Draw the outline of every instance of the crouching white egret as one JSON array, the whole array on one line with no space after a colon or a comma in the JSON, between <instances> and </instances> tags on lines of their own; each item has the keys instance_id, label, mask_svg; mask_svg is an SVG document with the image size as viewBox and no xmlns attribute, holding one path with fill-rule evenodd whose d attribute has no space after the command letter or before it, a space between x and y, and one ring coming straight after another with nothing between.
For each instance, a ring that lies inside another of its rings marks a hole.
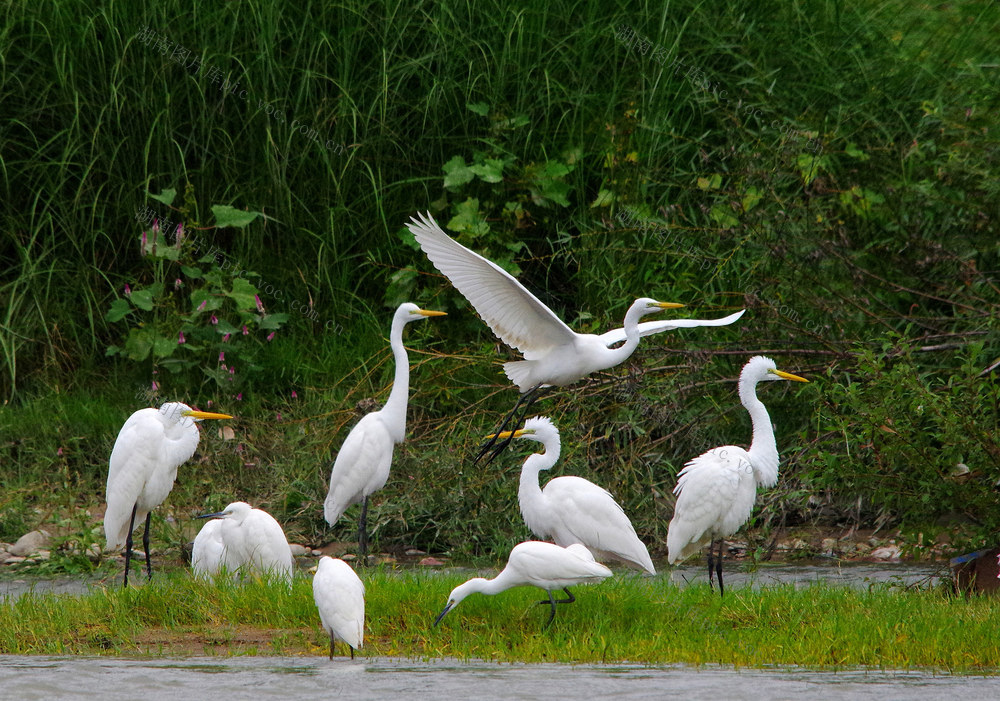
<instances>
[{"instance_id":1,"label":"crouching white egret","mask_svg":"<svg viewBox=\"0 0 1000 701\"><path fill-rule=\"evenodd\" d=\"M193 544L191 562L193 572L196 577L210 578L217 574L222 568L225 547L221 532L222 520L214 519L205 523L195 538Z\"/></svg>"},{"instance_id":2,"label":"crouching white egret","mask_svg":"<svg viewBox=\"0 0 1000 701\"><path fill-rule=\"evenodd\" d=\"M293 556L281 525L266 511L252 507L245 502L233 502L222 511L198 517L220 519L217 532L222 544L222 553L219 567L231 573L254 574L282 579L291 585L293 569ZM203 562L210 563L210 557L204 557ZM204 528L212 527L210 521ZM193 555L193 562L198 559Z\"/></svg>"},{"instance_id":3,"label":"crouching white egret","mask_svg":"<svg viewBox=\"0 0 1000 701\"><path fill-rule=\"evenodd\" d=\"M749 450L730 445L712 449L688 462L680 472L674 492L677 497L674 514L668 528L668 562L673 565L708 544L708 567L710 586L714 571L718 577L720 594L724 594L722 570L723 539L737 531L749 518L754 505L758 486L771 487L777 483L779 459L773 428L766 408L756 395L756 385L762 381L786 380L809 382L804 378L777 369L774 360L756 355L742 369L738 385L739 399L750 415L752 424L752 442ZM713 558L713 544L716 539L720 540L718 558Z\"/></svg>"},{"instance_id":4,"label":"crouching white egret","mask_svg":"<svg viewBox=\"0 0 1000 701\"><path fill-rule=\"evenodd\" d=\"M314 599L319 613L324 631L329 635L330 646L329 657L333 660L335 639L341 641L349 646L352 660L356 649L362 649L364 639L365 589L364 585L352 568L342 560L325 556L320 559L313 580Z\"/></svg>"},{"instance_id":5,"label":"crouching white egret","mask_svg":"<svg viewBox=\"0 0 1000 701\"><path fill-rule=\"evenodd\" d=\"M596 561L588 549L581 544L572 544L565 548L547 542L525 541L512 548L506 567L493 579L473 578L453 589L449 596L446 606L436 618L434 625L438 625L445 615L472 593L493 595L517 586L535 586L546 591L549 599L537 603L550 605L551 611L545 628L552 624L556 611L556 604L573 603L576 599L567 587L577 584L600 581L612 575L611 570ZM555 600L551 592L561 588L567 595L567 599Z\"/></svg>"},{"instance_id":6,"label":"crouching white egret","mask_svg":"<svg viewBox=\"0 0 1000 701\"><path fill-rule=\"evenodd\" d=\"M390 335L390 344L396 363L393 387L383 409L365 415L349 433L336 457L331 473L329 491L324 504L325 519L332 527L350 505L361 502L362 506L359 522L359 547L361 562L365 562L368 546L366 525L368 498L372 493L382 488L388 479L394 446L404 440L405 434L409 381L408 355L402 341L402 332L405 324L430 317L445 316L444 312L424 310L411 303L404 303L398 307L393 317Z\"/></svg>"},{"instance_id":7,"label":"crouching white egret","mask_svg":"<svg viewBox=\"0 0 1000 701\"><path fill-rule=\"evenodd\" d=\"M132 549L132 531L145 519L143 541L148 579L152 574L149 547L151 512L166 499L176 478L177 468L191 458L198 446L199 434L196 422L206 419L232 419L231 415L197 411L182 403L169 401L158 408L146 408L133 413L120 430L111 453L106 491L107 506L104 518L104 527L108 549L126 548L123 586L127 585Z\"/></svg>"},{"instance_id":8,"label":"crouching white egret","mask_svg":"<svg viewBox=\"0 0 1000 701\"><path fill-rule=\"evenodd\" d=\"M558 460L561 448L559 432L549 417L534 417L527 420L523 428L512 432L500 433L499 438L524 438L542 443L545 452L530 455L522 466L518 496L521 512L527 526L538 538L550 538L558 545L565 547L575 543L583 544L599 559L613 558L641 568L654 575L655 570L646 546L641 542L626 514L608 491L583 478L575 476L563 476L552 479L541 489L539 485L539 473L552 467Z\"/></svg>"},{"instance_id":9,"label":"crouching white egret","mask_svg":"<svg viewBox=\"0 0 1000 701\"><path fill-rule=\"evenodd\" d=\"M741 316L742 312L717 320L687 320L638 324L641 317L664 309L679 308L685 305L644 298L635 300L626 314L623 327L601 335L575 333L551 310L501 267L451 239L428 213L412 219L407 226L431 262L470 302L487 325L505 344L520 351L525 360L506 362L503 367L508 378L517 385L521 394L515 408L499 428L501 432L524 402L528 408L540 387L568 385L596 371L616 366L630 357L636 348L641 336L681 327L722 325L731 323ZM476 459L488 450L488 444ZM611 347L623 340L622 346Z\"/></svg>"}]
</instances>

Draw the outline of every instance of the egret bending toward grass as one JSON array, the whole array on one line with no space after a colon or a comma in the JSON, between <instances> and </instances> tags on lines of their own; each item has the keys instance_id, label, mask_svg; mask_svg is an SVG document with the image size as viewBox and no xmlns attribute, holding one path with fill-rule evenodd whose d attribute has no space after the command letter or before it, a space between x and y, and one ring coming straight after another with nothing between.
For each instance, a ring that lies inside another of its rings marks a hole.
<instances>
[{"instance_id":1,"label":"egret bending toward grass","mask_svg":"<svg viewBox=\"0 0 1000 701\"><path fill-rule=\"evenodd\" d=\"M235 502L228 505L223 511L204 515L198 518L219 518L218 534L223 546L221 561L216 569L222 568L231 573L254 574L282 579L291 584L293 569L293 556L282 527L271 515L264 510L253 508L245 502Z\"/></svg>"},{"instance_id":2,"label":"egret bending toward grass","mask_svg":"<svg viewBox=\"0 0 1000 701\"><path fill-rule=\"evenodd\" d=\"M221 532L222 520L214 519L205 523L195 538L193 543L191 563L193 572L196 577L210 578L216 575L222 567L225 548Z\"/></svg>"},{"instance_id":3,"label":"egret bending toward grass","mask_svg":"<svg viewBox=\"0 0 1000 701\"><path fill-rule=\"evenodd\" d=\"M314 598L324 630L328 633L330 642L329 658L333 660L335 640L342 641L350 647L352 660L356 649L362 649L364 636L365 589L364 585L352 568L342 560L325 556L320 559L313 581Z\"/></svg>"},{"instance_id":4,"label":"egret bending toward grass","mask_svg":"<svg viewBox=\"0 0 1000 701\"><path fill-rule=\"evenodd\" d=\"M551 612L545 627L551 625L556 612L556 604L573 603L576 599L567 587L577 584L600 581L612 575L610 568L596 562L589 550L581 544L572 544L565 548L548 542L528 541L517 545L512 549L506 567L492 580L476 577L451 590L445 609L436 617L435 626L456 606L471 593L493 595L517 586L534 586L547 591L548 599L537 603L550 605ZM557 589L564 589L568 599L554 600L552 592Z\"/></svg>"},{"instance_id":5,"label":"egret bending toward grass","mask_svg":"<svg viewBox=\"0 0 1000 701\"><path fill-rule=\"evenodd\" d=\"M196 450L200 437L196 422L205 419L232 419L231 415L196 411L183 403L169 402L158 408L147 408L134 412L120 430L110 457L106 492L107 506L103 523L108 549L126 548L123 586L127 585L132 549L132 531L145 518L143 541L148 579L152 574L149 547L151 512L166 499L176 478L178 466L189 460Z\"/></svg>"},{"instance_id":6,"label":"egret bending toward grass","mask_svg":"<svg viewBox=\"0 0 1000 701\"><path fill-rule=\"evenodd\" d=\"M596 371L616 366L630 357L636 348L641 336L681 327L725 325L736 321L743 312L715 320L685 320L639 323L641 317L664 309L679 308L685 305L658 301L646 297L635 300L626 314L623 327L601 335L576 333L512 276L494 263L463 246L448 236L428 213L412 219L407 226L429 259L470 302L484 321L503 342L521 352L525 360L506 362L503 367L508 378L517 385L521 394L515 408L499 428L502 432L523 402L526 410L536 397L538 389L545 386L566 386ZM489 443L476 459L489 450ZM610 347L622 341L622 346Z\"/></svg>"},{"instance_id":7,"label":"egret bending toward grass","mask_svg":"<svg viewBox=\"0 0 1000 701\"><path fill-rule=\"evenodd\" d=\"M762 381L789 380L808 383L804 378L777 369L774 360L756 355L744 367L739 378L738 391L741 402L751 416L753 436L749 451L737 446L725 446L712 449L688 462L680 472L674 492L677 496L674 514L668 528L668 562L673 565L708 544L708 566L710 586L714 571L718 577L720 594L724 594L722 570L723 539L737 531L749 518L755 502L757 486L770 487L777 483L779 460L773 429L765 405L756 397L756 385ZM714 540L720 540L718 558L713 558Z\"/></svg>"},{"instance_id":8,"label":"egret bending toward grass","mask_svg":"<svg viewBox=\"0 0 1000 701\"><path fill-rule=\"evenodd\" d=\"M398 307L394 315L390 335L390 344L396 363L394 383L388 399L382 409L368 414L361 419L350 432L342 445L332 468L329 491L324 504L325 519L332 527L350 505L361 502L362 506L359 522L359 550L363 563L368 549L366 522L369 495L383 487L388 479L394 446L404 440L409 382L409 369L407 352L402 342L403 327L410 322L437 316L445 316L444 312L423 310L413 303L404 303Z\"/></svg>"},{"instance_id":9,"label":"egret bending toward grass","mask_svg":"<svg viewBox=\"0 0 1000 701\"><path fill-rule=\"evenodd\" d=\"M500 438L524 438L542 443L545 452L529 455L522 467L518 496L521 512L528 527L538 538L550 538L558 545L565 547L575 543L583 544L600 559L613 558L641 568L651 574L656 573L647 548L638 537L627 515L609 492L587 480L576 476L563 476L552 479L541 489L539 485L539 473L552 467L558 461L561 446L558 430L549 417L534 417L527 420L522 429L500 434Z\"/></svg>"}]
</instances>

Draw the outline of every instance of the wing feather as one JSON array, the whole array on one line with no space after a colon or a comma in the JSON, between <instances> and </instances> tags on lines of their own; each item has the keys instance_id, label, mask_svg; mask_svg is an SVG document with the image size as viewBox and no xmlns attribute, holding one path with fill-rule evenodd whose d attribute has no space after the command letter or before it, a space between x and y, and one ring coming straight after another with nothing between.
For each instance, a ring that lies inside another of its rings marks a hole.
<instances>
[{"instance_id":1,"label":"wing feather","mask_svg":"<svg viewBox=\"0 0 1000 701\"><path fill-rule=\"evenodd\" d=\"M674 319L660 320L638 323L638 329L641 337L679 328L688 328L718 326L730 325L743 316L745 309L722 318L706 320L698 319ZM600 335L599 338L608 348L627 339L624 328L617 328Z\"/></svg>"}]
</instances>

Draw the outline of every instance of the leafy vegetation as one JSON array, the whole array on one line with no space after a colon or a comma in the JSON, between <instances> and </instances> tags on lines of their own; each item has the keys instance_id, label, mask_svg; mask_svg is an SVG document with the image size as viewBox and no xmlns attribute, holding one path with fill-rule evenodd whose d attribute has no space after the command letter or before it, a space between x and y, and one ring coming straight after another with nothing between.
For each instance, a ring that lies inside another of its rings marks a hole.
<instances>
[{"instance_id":1,"label":"leafy vegetation","mask_svg":"<svg viewBox=\"0 0 1000 701\"><path fill-rule=\"evenodd\" d=\"M513 472L527 450L520 445L488 469L467 467L468 454L515 398L496 366L507 352L413 246L401 226L411 214L428 210L460 240L506 266L577 330L592 331L618 325L631 301L642 294L687 304L693 317L749 309L736 327L676 332L644 342L628 364L545 400L541 407L564 431L562 474L579 474L612 489L653 551L662 548L677 469L710 446L749 440L748 424L732 383L748 356L765 351L786 369L817 380L801 388L770 387L763 394L776 426L784 463L779 487L767 494L754 524L770 529L821 519L829 525L951 529L956 547L988 542L999 528L996 388L1000 194L995 51L1000 5L988 1L921 6L895 1L771 6L744 0L712 6L692 0L655 6L571 0L524 8L497 2L472 6L230 3L192 10L181 2L106 5L60 0L53 4L11 3L0 9L0 101L7 119L0 135L0 463L0 539L10 540L64 512L101 503L110 445L129 412L169 398L239 414L235 436L209 432L155 523L161 542L179 543L185 516L242 498L270 509L295 536L312 542L353 537L352 512L330 530L320 514L330 460L350 425L387 394L392 362L385 338L392 306L405 298L454 313L433 327L406 331L414 367L408 442L397 451L390 482L374 501L368 520L379 544L482 557L505 551L527 533L517 517ZM198 203L213 203L215 257L193 248L147 250L151 225L134 217L148 206L160 220L182 221L188 243L205 239L209 215ZM239 389L225 377L238 359Z\"/></svg>"}]
</instances>

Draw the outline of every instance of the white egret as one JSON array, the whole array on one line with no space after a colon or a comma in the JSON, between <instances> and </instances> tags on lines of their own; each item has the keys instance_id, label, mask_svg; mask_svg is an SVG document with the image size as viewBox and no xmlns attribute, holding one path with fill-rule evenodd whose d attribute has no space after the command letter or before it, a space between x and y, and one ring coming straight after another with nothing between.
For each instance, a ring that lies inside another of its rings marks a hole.
<instances>
[{"instance_id":1,"label":"white egret","mask_svg":"<svg viewBox=\"0 0 1000 701\"><path fill-rule=\"evenodd\" d=\"M609 492L587 480L576 476L563 476L552 479L541 489L539 485L539 473L552 467L558 460L561 447L558 429L548 417L534 417L527 420L523 428L500 434L498 438L524 438L542 443L545 452L530 455L522 466L518 496L521 512L527 526L537 537L552 539L556 544L565 547L577 542L585 546L599 559L614 558L656 574L647 548L638 537L627 515Z\"/></svg>"},{"instance_id":2,"label":"white egret","mask_svg":"<svg viewBox=\"0 0 1000 701\"><path fill-rule=\"evenodd\" d=\"M749 518L754 505L758 486L771 487L777 483L779 460L772 424L765 406L756 396L756 385L762 381L786 380L809 382L804 378L777 369L774 360L756 355L746 363L740 375L737 394L750 415L752 424L752 442L749 450L730 445L712 449L688 462L679 473L674 492L677 496L674 514L667 530L668 562L673 565L708 544L708 566L710 586L714 572L718 575L720 594L724 593L722 573L723 539L737 531ZM713 546L716 539L720 541L718 558L713 560Z\"/></svg>"},{"instance_id":3,"label":"white egret","mask_svg":"<svg viewBox=\"0 0 1000 701\"><path fill-rule=\"evenodd\" d=\"M435 619L435 626L456 606L471 593L493 595L517 586L534 586L545 590L549 599L538 604L550 604L551 612L545 627L552 623L556 610L556 604L573 603L576 599L567 587L578 584L602 581L612 574L611 570L596 561L590 551L581 544L574 544L564 547L547 542L525 541L512 548L506 567L492 580L479 577L471 579L453 589L449 596L446 607ZM568 599L554 600L552 592L557 589L564 589Z\"/></svg>"},{"instance_id":4,"label":"white egret","mask_svg":"<svg viewBox=\"0 0 1000 701\"><path fill-rule=\"evenodd\" d=\"M444 312L424 310L411 303L404 303L398 307L393 317L390 335L390 344L396 363L393 387L383 409L365 415L348 434L335 460L330 477L329 491L324 504L325 519L332 527L350 505L361 502L362 506L359 524L359 549L363 562L368 548L366 526L368 498L372 493L382 488L388 479L394 446L404 440L409 383L409 369L407 353L402 341L403 327L408 323L430 317L445 316Z\"/></svg>"},{"instance_id":5,"label":"white egret","mask_svg":"<svg viewBox=\"0 0 1000 701\"><path fill-rule=\"evenodd\" d=\"M195 538L193 543L191 563L193 572L196 577L211 578L219 572L222 566L224 553L224 545L221 532L222 520L214 519L205 523Z\"/></svg>"},{"instance_id":6,"label":"white egret","mask_svg":"<svg viewBox=\"0 0 1000 701\"><path fill-rule=\"evenodd\" d=\"M151 511L165 500L176 478L177 468L193 456L199 441L199 433L196 422L205 419L232 419L231 415L196 411L182 403L168 402L158 408L147 408L134 412L120 430L111 454L106 492L107 504L104 520L107 549L126 548L125 572L123 585L127 585L132 549L132 531L145 519L143 540L148 578L152 575L149 546Z\"/></svg>"},{"instance_id":7,"label":"white egret","mask_svg":"<svg viewBox=\"0 0 1000 701\"><path fill-rule=\"evenodd\" d=\"M239 572L279 578L291 584L293 569L293 556L282 527L270 514L263 510L252 507L245 502L233 502L220 512L203 515L198 518L219 518L218 534L223 546L220 567L231 573Z\"/></svg>"},{"instance_id":8,"label":"white egret","mask_svg":"<svg viewBox=\"0 0 1000 701\"><path fill-rule=\"evenodd\" d=\"M521 395L514 410L500 426L501 432L522 403L530 405L540 387L568 385L594 372L621 364L633 354L641 336L680 327L713 326L732 323L741 316L741 312L716 320L690 319L668 322L639 323L640 317L666 309L683 307L683 304L660 302L646 297L635 300L626 314L623 327L601 335L575 333L547 307L512 276L497 265L450 238L428 213L412 219L407 226L431 262L470 302L484 321L504 343L520 351L525 360L506 362L503 366L507 377L518 386ZM614 348L609 347L623 340L623 344ZM490 447L487 443L480 456Z\"/></svg>"},{"instance_id":9,"label":"white egret","mask_svg":"<svg viewBox=\"0 0 1000 701\"><path fill-rule=\"evenodd\" d=\"M313 580L314 599L319 613L324 631L329 635L330 646L329 657L333 660L335 639L341 641L348 645L351 651L351 658L354 659L355 649L362 649L364 636L365 586L352 568L342 560L325 556L320 559Z\"/></svg>"}]
</instances>

